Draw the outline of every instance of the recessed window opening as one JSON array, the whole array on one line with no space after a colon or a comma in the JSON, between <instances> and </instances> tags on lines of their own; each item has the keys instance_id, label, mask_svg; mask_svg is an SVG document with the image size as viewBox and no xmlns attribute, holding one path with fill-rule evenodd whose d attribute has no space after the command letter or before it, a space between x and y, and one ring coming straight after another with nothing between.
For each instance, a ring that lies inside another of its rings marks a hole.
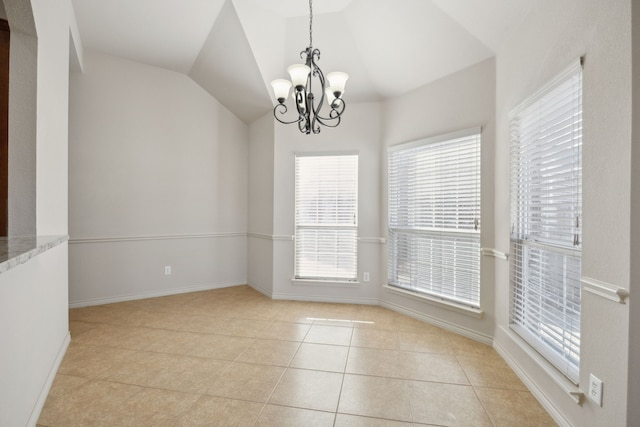
<instances>
[{"instance_id":1,"label":"recessed window opening","mask_svg":"<svg viewBox=\"0 0 640 427\"><path fill-rule=\"evenodd\" d=\"M511 144L511 256L510 260L511 292L510 327L574 383L578 383L580 355L581 271L582 231L582 66L577 60L574 64L538 91L510 114Z\"/></svg>"},{"instance_id":2,"label":"recessed window opening","mask_svg":"<svg viewBox=\"0 0 640 427\"><path fill-rule=\"evenodd\" d=\"M295 161L295 279L353 281L357 280L358 188L358 155L297 155Z\"/></svg>"},{"instance_id":3,"label":"recessed window opening","mask_svg":"<svg viewBox=\"0 0 640 427\"><path fill-rule=\"evenodd\" d=\"M389 149L388 226L388 284L394 286L469 307L480 308L480 129L475 129L394 146Z\"/></svg>"}]
</instances>

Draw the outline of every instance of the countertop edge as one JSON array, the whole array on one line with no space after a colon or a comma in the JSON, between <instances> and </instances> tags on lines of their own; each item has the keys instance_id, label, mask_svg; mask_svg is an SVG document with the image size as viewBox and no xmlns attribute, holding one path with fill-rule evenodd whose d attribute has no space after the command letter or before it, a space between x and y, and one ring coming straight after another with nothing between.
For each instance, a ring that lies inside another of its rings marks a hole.
<instances>
[{"instance_id":1,"label":"countertop edge","mask_svg":"<svg viewBox=\"0 0 640 427\"><path fill-rule=\"evenodd\" d=\"M0 244L6 248L5 253L0 254L0 274L4 273L13 268L25 263L43 253L69 240L69 235L55 235L51 236L37 236L15 237L6 237L0 238Z\"/></svg>"}]
</instances>

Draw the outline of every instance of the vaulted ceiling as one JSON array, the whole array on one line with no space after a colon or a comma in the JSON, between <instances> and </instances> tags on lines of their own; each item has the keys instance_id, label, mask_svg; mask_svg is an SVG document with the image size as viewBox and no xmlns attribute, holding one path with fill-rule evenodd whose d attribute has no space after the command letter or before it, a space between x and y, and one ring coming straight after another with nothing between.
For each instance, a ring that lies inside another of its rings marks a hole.
<instances>
[{"instance_id":1,"label":"vaulted ceiling","mask_svg":"<svg viewBox=\"0 0 640 427\"><path fill-rule=\"evenodd\" d=\"M73 0L83 48L122 57L186 74L246 123L250 123L272 108L274 104L270 83L273 79L288 77L285 70L290 64L302 62L299 55L309 44L309 0ZM319 65L324 72L343 71L350 75L344 97L347 103L374 101L400 95L493 56L500 45L527 14L534 0L315 0L313 4L313 46L321 51Z\"/></svg>"}]
</instances>

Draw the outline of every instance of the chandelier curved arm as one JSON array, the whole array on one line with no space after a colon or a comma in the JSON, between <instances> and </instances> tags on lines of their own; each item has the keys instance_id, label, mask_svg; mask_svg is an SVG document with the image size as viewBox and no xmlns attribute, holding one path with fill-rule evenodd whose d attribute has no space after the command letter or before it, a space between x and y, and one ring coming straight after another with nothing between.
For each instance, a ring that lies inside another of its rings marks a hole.
<instances>
[{"instance_id":1,"label":"chandelier curved arm","mask_svg":"<svg viewBox=\"0 0 640 427\"><path fill-rule=\"evenodd\" d=\"M337 127L341 122L342 114L346 108L342 100L342 107L339 113L337 109L332 109L328 118L317 115L315 118L320 124L326 127L333 128Z\"/></svg>"},{"instance_id":2,"label":"chandelier curved arm","mask_svg":"<svg viewBox=\"0 0 640 427\"><path fill-rule=\"evenodd\" d=\"M335 101L331 106L331 110L328 117L324 117L319 114L316 114L316 117L320 120L323 125L331 127L336 127L337 125L330 126L324 123L327 121L332 121L337 120L338 124L339 124L341 117L344 112L346 108L346 103L340 98Z\"/></svg>"},{"instance_id":3,"label":"chandelier curved arm","mask_svg":"<svg viewBox=\"0 0 640 427\"><path fill-rule=\"evenodd\" d=\"M312 108L314 113L314 117L321 125L329 127L337 127L340 122L340 117L345 110L346 106L343 99L335 99L332 105L330 105L331 109L328 117L325 117L320 114L325 99L326 81L324 74L315 61L320 58L320 53L319 49L314 49L310 53L308 47L307 50L301 53L306 54L308 64L312 70L313 75L319 80L321 87L320 101L316 104L312 102ZM332 125L327 122L336 121L336 123ZM319 133L319 129L318 132L313 133Z\"/></svg>"},{"instance_id":4,"label":"chandelier curved arm","mask_svg":"<svg viewBox=\"0 0 640 427\"><path fill-rule=\"evenodd\" d=\"M310 126L308 121L306 120L302 120L302 117L301 119L298 123L298 127L300 132L305 134L309 134L311 130L309 127ZM316 132L314 131L314 133L318 133Z\"/></svg>"},{"instance_id":5,"label":"chandelier curved arm","mask_svg":"<svg viewBox=\"0 0 640 427\"><path fill-rule=\"evenodd\" d=\"M278 118L277 113L281 114L282 115L286 114L288 110L287 106L284 104L280 104L280 103L275 106L273 111L274 113L274 118L281 123L286 124L288 124L299 123L303 121L304 117L300 115L299 116L297 120L288 121L282 120ZM281 107L283 108L278 108Z\"/></svg>"}]
</instances>

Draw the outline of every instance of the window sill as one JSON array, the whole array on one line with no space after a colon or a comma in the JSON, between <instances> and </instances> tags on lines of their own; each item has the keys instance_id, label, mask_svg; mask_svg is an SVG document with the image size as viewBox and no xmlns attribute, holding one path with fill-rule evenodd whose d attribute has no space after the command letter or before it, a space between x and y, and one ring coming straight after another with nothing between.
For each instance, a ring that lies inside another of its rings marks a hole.
<instances>
[{"instance_id":1,"label":"window sill","mask_svg":"<svg viewBox=\"0 0 640 427\"><path fill-rule=\"evenodd\" d=\"M356 286L362 283L358 281L345 281L331 280L327 280L315 279L317 280L309 279L302 279L292 278L291 280L292 284L297 285L307 286L314 285L322 286L339 287L345 287Z\"/></svg>"},{"instance_id":2,"label":"window sill","mask_svg":"<svg viewBox=\"0 0 640 427\"><path fill-rule=\"evenodd\" d=\"M580 389L580 386L573 383L559 371L515 332L508 327L500 326L500 330L525 354L558 386L578 405L582 405L586 394ZM502 347L498 345L495 347L498 352L508 363L513 370L520 373L520 378L527 378L526 374L519 366L511 355Z\"/></svg>"},{"instance_id":3,"label":"window sill","mask_svg":"<svg viewBox=\"0 0 640 427\"><path fill-rule=\"evenodd\" d=\"M433 297L388 285L383 285L383 288L390 292L422 302L437 306L445 309L480 319L483 317L484 311L480 309L465 306Z\"/></svg>"}]
</instances>

